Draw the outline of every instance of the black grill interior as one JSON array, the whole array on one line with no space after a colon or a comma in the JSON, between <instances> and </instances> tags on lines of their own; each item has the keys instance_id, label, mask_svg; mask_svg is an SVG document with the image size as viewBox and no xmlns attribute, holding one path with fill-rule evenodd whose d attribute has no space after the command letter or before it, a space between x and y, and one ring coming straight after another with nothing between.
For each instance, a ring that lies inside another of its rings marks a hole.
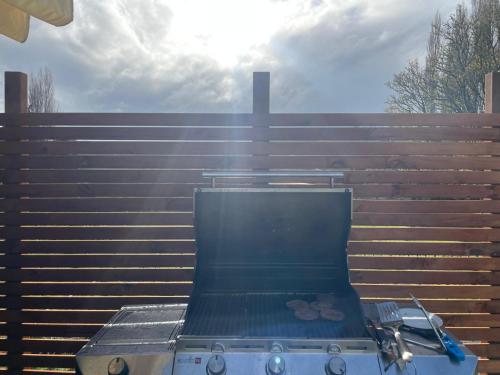
<instances>
[{"instance_id":1,"label":"black grill interior","mask_svg":"<svg viewBox=\"0 0 500 375\"><path fill-rule=\"evenodd\" d=\"M183 328L182 335L197 336L265 337L304 338L342 338L367 337L361 315L358 297L354 294L338 296L334 308L341 311L345 314L345 319L339 322L320 319L309 321L300 320L295 317L293 311L287 308L286 301L299 298L310 302L316 300L316 295L271 294L273 295L260 294L250 295L220 294L218 295L202 295L191 301L185 323Z\"/></svg>"}]
</instances>

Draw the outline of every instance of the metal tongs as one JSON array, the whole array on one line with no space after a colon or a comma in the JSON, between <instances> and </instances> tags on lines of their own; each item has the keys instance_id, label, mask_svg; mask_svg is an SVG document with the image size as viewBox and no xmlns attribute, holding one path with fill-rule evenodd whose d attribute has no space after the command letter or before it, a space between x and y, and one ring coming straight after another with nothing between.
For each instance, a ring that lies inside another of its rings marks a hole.
<instances>
[{"instance_id":1,"label":"metal tongs","mask_svg":"<svg viewBox=\"0 0 500 375\"><path fill-rule=\"evenodd\" d=\"M454 340L440 329L435 326L429 314L418 299L410 293L410 296L417 307L422 311L440 343L441 346L444 351L452 360L459 361L465 361L465 355Z\"/></svg>"}]
</instances>

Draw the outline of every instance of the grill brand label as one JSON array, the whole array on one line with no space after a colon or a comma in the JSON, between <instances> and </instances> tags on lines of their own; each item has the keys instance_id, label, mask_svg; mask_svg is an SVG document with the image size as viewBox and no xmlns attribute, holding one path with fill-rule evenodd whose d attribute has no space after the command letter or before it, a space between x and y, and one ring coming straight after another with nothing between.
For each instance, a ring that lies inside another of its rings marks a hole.
<instances>
[{"instance_id":1,"label":"grill brand label","mask_svg":"<svg viewBox=\"0 0 500 375\"><path fill-rule=\"evenodd\" d=\"M182 364L201 364L202 359L200 358L202 357L198 357L188 356L190 357L178 358L177 359L177 363Z\"/></svg>"}]
</instances>

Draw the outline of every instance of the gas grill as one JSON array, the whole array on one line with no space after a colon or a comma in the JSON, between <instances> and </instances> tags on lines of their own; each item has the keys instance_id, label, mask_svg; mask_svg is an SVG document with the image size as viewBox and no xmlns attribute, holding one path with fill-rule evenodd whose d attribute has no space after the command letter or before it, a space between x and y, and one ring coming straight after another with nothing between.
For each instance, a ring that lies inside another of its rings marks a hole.
<instances>
[{"instance_id":1,"label":"gas grill","mask_svg":"<svg viewBox=\"0 0 500 375\"><path fill-rule=\"evenodd\" d=\"M473 375L477 359L464 348L468 361L455 365L446 356L421 348L414 348L414 366L400 370L395 365L386 369L379 347L367 328L359 296L350 284L346 249L351 225L352 193L351 189L251 188L205 188L195 190L194 199L197 254L193 292L187 305L155 305L123 308L77 355L79 370L84 375L168 374L181 375L187 374L232 375L254 374L283 375L323 374L332 375L413 374L412 370L418 368L418 374L466 374ZM328 296L332 308L342 319L331 319L320 317L302 321L287 304L294 299L311 303L320 296Z\"/></svg>"}]
</instances>

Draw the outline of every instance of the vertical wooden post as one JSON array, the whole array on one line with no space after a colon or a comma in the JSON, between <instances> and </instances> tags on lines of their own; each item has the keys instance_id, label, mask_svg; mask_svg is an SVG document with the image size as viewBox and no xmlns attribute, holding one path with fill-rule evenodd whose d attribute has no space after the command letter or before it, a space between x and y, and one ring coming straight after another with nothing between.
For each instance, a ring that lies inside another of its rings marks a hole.
<instances>
[{"instance_id":1,"label":"vertical wooden post","mask_svg":"<svg viewBox=\"0 0 500 375\"><path fill-rule=\"evenodd\" d=\"M485 113L500 113L500 72L494 72L486 74L485 79Z\"/></svg>"},{"instance_id":2,"label":"vertical wooden post","mask_svg":"<svg viewBox=\"0 0 500 375\"><path fill-rule=\"evenodd\" d=\"M7 310L10 314L8 316L7 329L8 351L7 355L8 363L8 374L18 374L22 372L23 365L22 360L23 344L22 340L21 299L22 292L20 280L14 280L7 281L6 286L10 286L11 292L7 294ZM12 114L26 113L28 111L27 88L27 74L19 72L5 72L5 112ZM8 260L6 263L6 268L14 272L21 267L21 260L20 217L7 224L10 228L16 228L19 235L8 239L4 242L6 256ZM15 166L6 170L6 183L10 185L16 185L21 182L18 169ZM8 195L4 197L12 201L12 207L9 211L14 214L19 214L21 210L20 207L19 193L14 192L14 195ZM15 121L12 123L6 122L5 127L15 126L19 123Z\"/></svg>"},{"instance_id":3,"label":"vertical wooden post","mask_svg":"<svg viewBox=\"0 0 500 375\"><path fill-rule=\"evenodd\" d=\"M485 77L485 113L498 114L500 113L500 72L494 72L492 73L488 73ZM500 269L492 269L492 285L496 286L500 286ZM500 258L500 242L494 242L492 257L496 258ZM492 312L499 313L497 305L500 305L500 296L492 300L495 306ZM492 360L500 361L500 356L497 355L493 358L489 358ZM494 187L496 192L500 191L500 185L495 185ZM490 372L491 375L500 374L500 371ZM499 345L500 342L492 342L491 344ZM499 160L499 166L500 164L500 157L497 156L496 159ZM500 143L500 137L495 141ZM497 195L494 199L500 199Z\"/></svg>"},{"instance_id":4,"label":"vertical wooden post","mask_svg":"<svg viewBox=\"0 0 500 375\"><path fill-rule=\"evenodd\" d=\"M253 114L258 115L265 115L270 113L270 72L253 72Z\"/></svg>"},{"instance_id":5,"label":"vertical wooden post","mask_svg":"<svg viewBox=\"0 0 500 375\"><path fill-rule=\"evenodd\" d=\"M269 128L268 116L270 112L270 72L253 72L253 98L254 130L257 135L253 137L253 141L258 142L262 144L269 145L269 139L264 130ZM264 177L254 179L257 186L266 186L269 182L268 178ZM265 157L269 156L268 152L255 153L254 156ZM258 168L259 171L268 171L270 168Z\"/></svg>"},{"instance_id":6,"label":"vertical wooden post","mask_svg":"<svg viewBox=\"0 0 500 375\"><path fill-rule=\"evenodd\" d=\"M27 90L27 76L25 73L17 72L5 72L5 113L25 113L28 111Z\"/></svg>"}]
</instances>

